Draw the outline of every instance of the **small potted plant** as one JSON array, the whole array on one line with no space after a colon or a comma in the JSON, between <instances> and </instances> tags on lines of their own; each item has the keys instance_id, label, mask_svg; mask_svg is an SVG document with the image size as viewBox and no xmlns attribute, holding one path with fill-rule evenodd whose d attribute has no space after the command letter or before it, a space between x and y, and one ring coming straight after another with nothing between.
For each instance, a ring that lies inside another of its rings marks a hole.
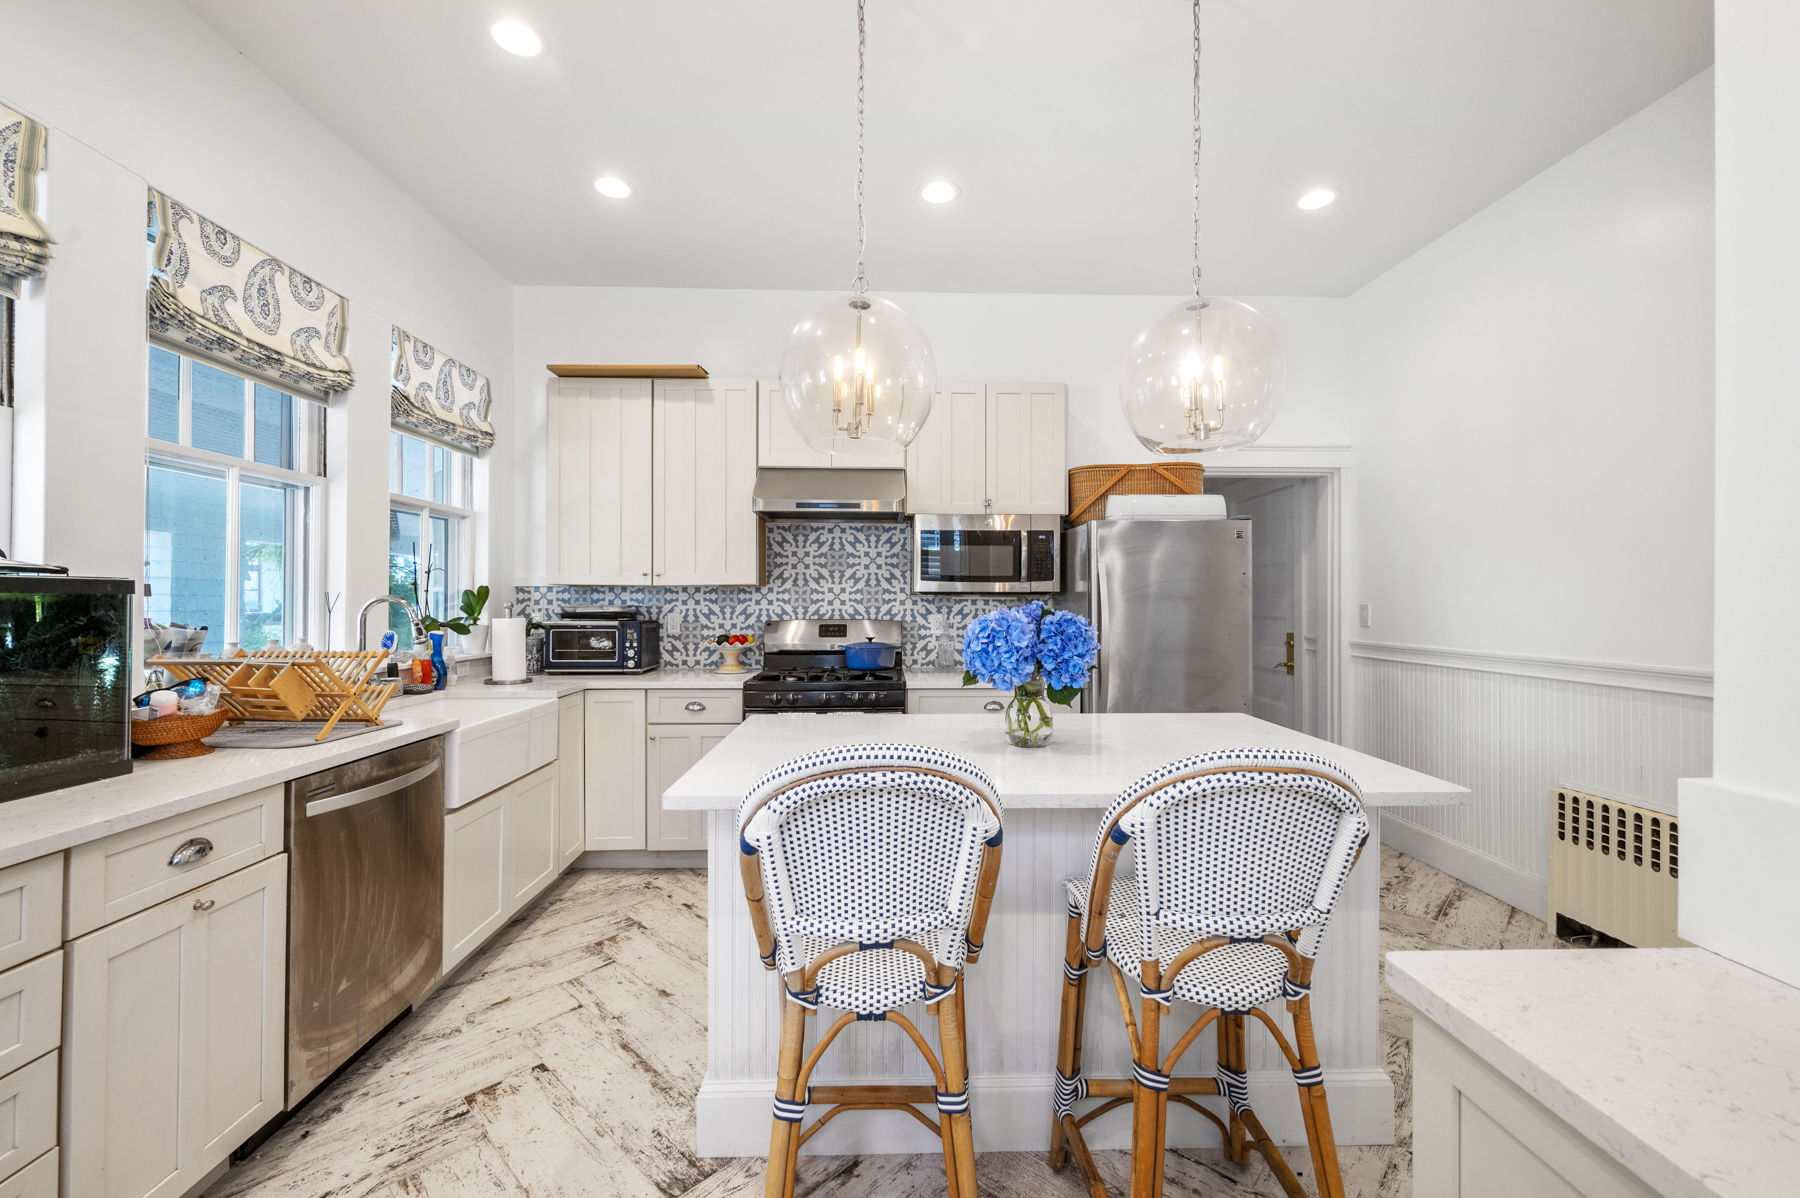
<instances>
[{"instance_id":1,"label":"small potted plant","mask_svg":"<svg viewBox=\"0 0 1800 1198\"><path fill-rule=\"evenodd\" d=\"M479 621L490 595L490 589L486 584L461 592L459 614L442 620L428 614L422 618L426 632L439 631L455 632L460 638L464 655L471 656L487 652L490 628Z\"/></svg>"},{"instance_id":2,"label":"small potted plant","mask_svg":"<svg viewBox=\"0 0 1800 1198\"><path fill-rule=\"evenodd\" d=\"M995 610L975 619L966 629L963 642L964 686L986 683L1013 693L1005 709L1005 730L1013 746L1041 747L1051 739L1054 720L1047 703L1069 706L1080 695L1097 658L1097 639L1091 623L1076 613L1050 610L1040 601L1014 608Z\"/></svg>"}]
</instances>

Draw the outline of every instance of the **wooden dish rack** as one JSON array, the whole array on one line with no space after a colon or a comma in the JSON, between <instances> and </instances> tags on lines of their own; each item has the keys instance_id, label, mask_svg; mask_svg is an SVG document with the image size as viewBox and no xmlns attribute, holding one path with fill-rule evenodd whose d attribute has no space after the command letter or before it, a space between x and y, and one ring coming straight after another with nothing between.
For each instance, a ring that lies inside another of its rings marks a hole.
<instances>
[{"instance_id":1,"label":"wooden dish rack","mask_svg":"<svg viewBox=\"0 0 1800 1198\"><path fill-rule=\"evenodd\" d=\"M230 657L154 658L147 664L164 669L177 681L199 677L225 688L222 703L232 724L254 721L324 721L316 740L324 740L341 720L381 725L380 712L401 683L374 680L389 655L386 650L289 652L273 648Z\"/></svg>"}]
</instances>

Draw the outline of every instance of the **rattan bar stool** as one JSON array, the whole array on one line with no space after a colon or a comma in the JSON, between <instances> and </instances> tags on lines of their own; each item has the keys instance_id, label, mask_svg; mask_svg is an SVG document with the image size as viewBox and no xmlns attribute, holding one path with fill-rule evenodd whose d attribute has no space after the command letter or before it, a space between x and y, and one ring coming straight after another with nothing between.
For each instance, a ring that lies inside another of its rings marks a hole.
<instances>
[{"instance_id":1,"label":"rattan bar stool","mask_svg":"<svg viewBox=\"0 0 1800 1198\"><path fill-rule=\"evenodd\" d=\"M1051 1165L1059 1170L1072 1154L1095 1198L1107 1196L1081 1131L1092 1119L1129 1103L1133 1112L1131 1192L1133 1198L1161 1198L1167 1115L1171 1101L1195 1111L1219 1127L1227 1157L1246 1165L1252 1145L1262 1153L1287 1195L1306 1198L1306 1192L1251 1108L1246 1067L1246 1026L1255 1019L1270 1032L1292 1070L1321 1198L1342 1198L1344 1192L1313 1029L1310 991L1314 962L1333 907L1369 833L1356 784L1335 765L1311 754L1243 748L1189 757L1155 770L1124 791L1100 821L1089 877L1067 882L1068 910ZM1088 1078L1081 1069L1085 989L1089 968L1110 972L1134 1059L1133 1078ZM1213 1077L1176 1076L1179 1060L1210 1025L1215 1030L1219 1061ZM1162 1024L1177 1000L1198 1007L1193 1022L1165 1048ZM1285 998L1294 1031L1292 1043L1262 1005ZM1224 1119L1195 1101L1205 1095L1225 1098ZM1131 873L1118 868L1128 847L1135 856ZM1098 1098L1101 1104L1077 1115L1077 1103Z\"/></svg>"},{"instance_id":2,"label":"rattan bar stool","mask_svg":"<svg viewBox=\"0 0 1800 1198\"><path fill-rule=\"evenodd\" d=\"M953 755L925 747L870 744L809 753L774 770L755 785L739 808L741 872L762 961L781 975L782 1027L765 1196L787 1198L793 1194L800 1147L843 1110L904 1110L940 1136L951 1198L977 1198L969 1100L963 984L964 965L977 959L1001 863L1002 816L993 785L977 767ZM936 1085L808 1085L823 1053L846 1026L858 1019L896 1023L931 1068ZM921 1000L938 1024L939 1053L900 1008ZM806 1019L824 1007L841 1012L807 1052ZM808 1127L802 1124L811 1105L830 1107Z\"/></svg>"}]
</instances>

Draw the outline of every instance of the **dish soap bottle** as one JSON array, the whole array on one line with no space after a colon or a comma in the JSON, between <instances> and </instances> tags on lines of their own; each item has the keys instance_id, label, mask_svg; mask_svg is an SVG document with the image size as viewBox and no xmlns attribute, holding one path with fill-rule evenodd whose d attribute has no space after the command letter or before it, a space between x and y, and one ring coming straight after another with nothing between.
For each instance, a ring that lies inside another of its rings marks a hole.
<instances>
[{"instance_id":1,"label":"dish soap bottle","mask_svg":"<svg viewBox=\"0 0 1800 1198\"><path fill-rule=\"evenodd\" d=\"M445 632L432 630L429 634L431 648L432 688L440 691L446 689L449 681L447 667L443 653Z\"/></svg>"}]
</instances>

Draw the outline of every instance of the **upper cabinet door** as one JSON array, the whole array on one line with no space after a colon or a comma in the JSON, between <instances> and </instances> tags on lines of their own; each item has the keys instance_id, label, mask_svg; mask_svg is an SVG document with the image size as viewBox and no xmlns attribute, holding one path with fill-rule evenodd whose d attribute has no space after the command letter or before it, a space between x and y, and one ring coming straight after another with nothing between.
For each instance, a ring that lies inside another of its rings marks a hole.
<instances>
[{"instance_id":1,"label":"upper cabinet door","mask_svg":"<svg viewBox=\"0 0 1800 1198\"><path fill-rule=\"evenodd\" d=\"M928 419L906 454L908 513L979 514L988 511L986 387L980 383L947 383L936 394Z\"/></svg>"},{"instance_id":2,"label":"upper cabinet door","mask_svg":"<svg viewBox=\"0 0 1800 1198\"><path fill-rule=\"evenodd\" d=\"M757 464L762 467L795 468L829 468L832 464L832 455L813 450L801 437L787 411L779 380L766 379L759 382Z\"/></svg>"},{"instance_id":3,"label":"upper cabinet door","mask_svg":"<svg viewBox=\"0 0 1800 1198\"><path fill-rule=\"evenodd\" d=\"M991 383L987 384L986 419L987 487L993 511L1011 514L1067 514L1066 453L1066 386L1057 383Z\"/></svg>"},{"instance_id":4,"label":"upper cabinet door","mask_svg":"<svg viewBox=\"0 0 1800 1198\"><path fill-rule=\"evenodd\" d=\"M650 496L652 480L651 459L645 451L652 436L652 390L647 380L555 379L548 388L548 532L547 559L548 582L576 585L645 585L652 581Z\"/></svg>"},{"instance_id":5,"label":"upper cabinet door","mask_svg":"<svg viewBox=\"0 0 1800 1198\"><path fill-rule=\"evenodd\" d=\"M891 452L872 456L824 453L812 449L802 438L788 413L779 380L762 380L759 384L758 422L759 426L757 464L762 467L799 468L903 468L907 462L905 448L894 448Z\"/></svg>"},{"instance_id":6,"label":"upper cabinet door","mask_svg":"<svg viewBox=\"0 0 1800 1198\"><path fill-rule=\"evenodd\" d=\"M653 584L658 585L754 585L760 582L760 542L752 501L756 464L757 424L757 388L754 380L656 380L652 408L652 484L648 492L652 526ZM641 509L645 491L634 500Z\"/></svg>"}]
</instances>

